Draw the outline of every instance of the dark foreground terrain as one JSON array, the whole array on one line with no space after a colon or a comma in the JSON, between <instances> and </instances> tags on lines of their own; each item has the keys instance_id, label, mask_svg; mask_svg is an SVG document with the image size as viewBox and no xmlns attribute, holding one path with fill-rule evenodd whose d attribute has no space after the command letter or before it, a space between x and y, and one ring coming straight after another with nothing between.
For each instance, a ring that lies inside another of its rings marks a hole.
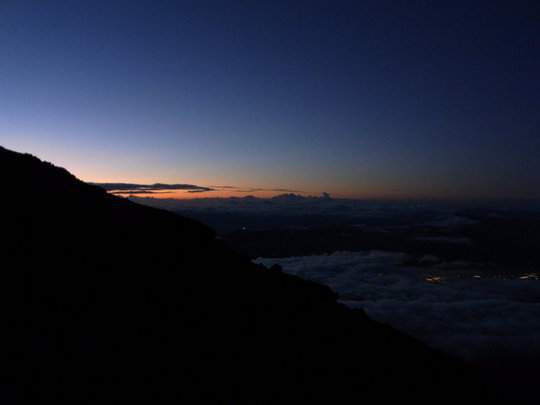
<instances>
[{"instance_id":1,"label":"dark foreground terrain","mask_svg":"<svg viewBox=\"0 0 540 405\"><path fill-rule=\"evenodd\" d=\"M27 155L0 149L0 171L4 188L1 228L2 279L1 284L2 313L0 402L8 404L53 403L91 403L141 401L148 403L221 403L225 404L306 403L389 403L396 400L430 404L451 403L518 403L518 398L504 398L505 393L469 370L464 363L389 327L371 320L360 310L351 310L336 302L338 296L327 287L257 265L226 247L211 229L199 223L168 212L147 207L107 194L103 189L80 182L66 171Z\"/></svg>"}]
</instances>

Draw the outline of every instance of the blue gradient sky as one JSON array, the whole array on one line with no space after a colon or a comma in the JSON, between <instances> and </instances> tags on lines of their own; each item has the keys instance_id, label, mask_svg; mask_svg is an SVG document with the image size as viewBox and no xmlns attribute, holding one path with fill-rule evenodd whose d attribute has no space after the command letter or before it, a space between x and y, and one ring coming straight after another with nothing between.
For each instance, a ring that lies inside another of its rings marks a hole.
<instances>
[{"instance_id":1,"label":"blue gradient sky","mask_svg":"<svg viewBox=\"0 0 540 405\"><path fill-rule=\"evenodd\" d=\"M339 197L440 198L540 198L540 11L535 1L232 1L0 0L0 145L30 153L64 167L88 182L157 182L299 190L310 195L325 191Z\"/></svg>"}]
</instances>

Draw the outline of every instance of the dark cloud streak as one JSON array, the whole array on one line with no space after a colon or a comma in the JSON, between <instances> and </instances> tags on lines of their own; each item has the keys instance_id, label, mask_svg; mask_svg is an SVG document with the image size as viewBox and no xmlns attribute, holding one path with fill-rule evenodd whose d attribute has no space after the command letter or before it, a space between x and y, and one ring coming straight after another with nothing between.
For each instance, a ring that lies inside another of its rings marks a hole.
<instances>
[{"instance_id":1,"label":"dark cloud streak","mask_svg":"<svg viewBox=\"0 0 540 405\"><path fill-rule=\"evenodd\" d=\"M279 192L292 193L301 192L298 190L293 190L281 188L270 189L266 188L236 188L235 192L240 193L252 192L267 191Z\"/></svg>"},{"instance_id":2,"label":"dark cloud streak","mask_svg":"<svg viewBox=\"0 0 540 405\"><path fill-rule=\"evenodd\" d=\"M121 183L89 183L89 184L101 187L107 191L116 194L126 195L131 194L164 194L168 192L162 190L177 191L185 191L189 193L199 193L219 190L222 189L229 189L233 192L238 193L249 193L263 191L288 192L289 193L298 192L297 190L293 190L282 188L268 188L248 187L224 186L201 186L190 184L165 184L161 183L149 184Z\"/></svg>"},{"instance_id":3,"label":"dark cloud streak","mask_svg":"<svg viewBox=\"0 0 540 405\"><path fill-rule=\"evenodd\" d=\"M167 184L157 183L149 185L145 184L121 183L89 183L98 186L110 192L113 192L119 194L152 194L156 191L163 190L184 190L190 192L196 192L213 191L213 188L205 187L189 184Z\"/></svg>"}]
</instances>

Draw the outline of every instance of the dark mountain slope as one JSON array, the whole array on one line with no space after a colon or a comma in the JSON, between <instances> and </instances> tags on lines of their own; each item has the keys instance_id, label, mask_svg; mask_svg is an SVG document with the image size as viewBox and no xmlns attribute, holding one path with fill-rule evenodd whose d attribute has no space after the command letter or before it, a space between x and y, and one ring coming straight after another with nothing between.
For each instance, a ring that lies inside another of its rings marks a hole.
<instances>
[{"instance_id":1,"label":"dark mountain slope","mask_svg":"<svg viewBox=\"0 0 540 405\"><path fill-rule=\"evenodd\" d=\"M369 319L362 311L349 309L336 303L337 295L325 287L254 264L223 245L206 226L168 212L149 208L107 194L101 189L81 182L67 172L34 157L0 149L0 171L4 188L0 236L2 260L0 291L2 313L0 401L12 404L41 402L89 403L141 401L148 403L221 403L225 404L306 403L371 403L410 399L417 403L450 403L476 399L470 375L460 361L432 349L414 339Z\"/></svg>"}]
</instances>

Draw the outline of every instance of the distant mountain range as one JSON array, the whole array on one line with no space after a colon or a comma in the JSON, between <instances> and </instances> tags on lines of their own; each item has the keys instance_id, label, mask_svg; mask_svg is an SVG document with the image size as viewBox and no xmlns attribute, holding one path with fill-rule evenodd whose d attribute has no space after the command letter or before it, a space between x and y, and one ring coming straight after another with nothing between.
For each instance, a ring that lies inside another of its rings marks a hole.
<instances>
[{"instance_id":1,"label":"distant mountain range","mask_svg":"<svg viewBox=\"0 0 540 405\"><path fill-rule=\"evenodd\" d=\"M411 337L368 318L362 310L351 310L337 303L337 295L327 287L282 273L278 267L266 268L233 251L216 237L213 230L199 222L108 194L101 188L83 183L67 171L33 157L0 148L0 171L5 189L1 213L1 252L3 260L0 288L2 311L0 400L5 404L54 403L203 403L216 404L393 403L397 401L431 404L481 402L493 392L461 361L436 350Z\"/></svg>"}]
</instances>

